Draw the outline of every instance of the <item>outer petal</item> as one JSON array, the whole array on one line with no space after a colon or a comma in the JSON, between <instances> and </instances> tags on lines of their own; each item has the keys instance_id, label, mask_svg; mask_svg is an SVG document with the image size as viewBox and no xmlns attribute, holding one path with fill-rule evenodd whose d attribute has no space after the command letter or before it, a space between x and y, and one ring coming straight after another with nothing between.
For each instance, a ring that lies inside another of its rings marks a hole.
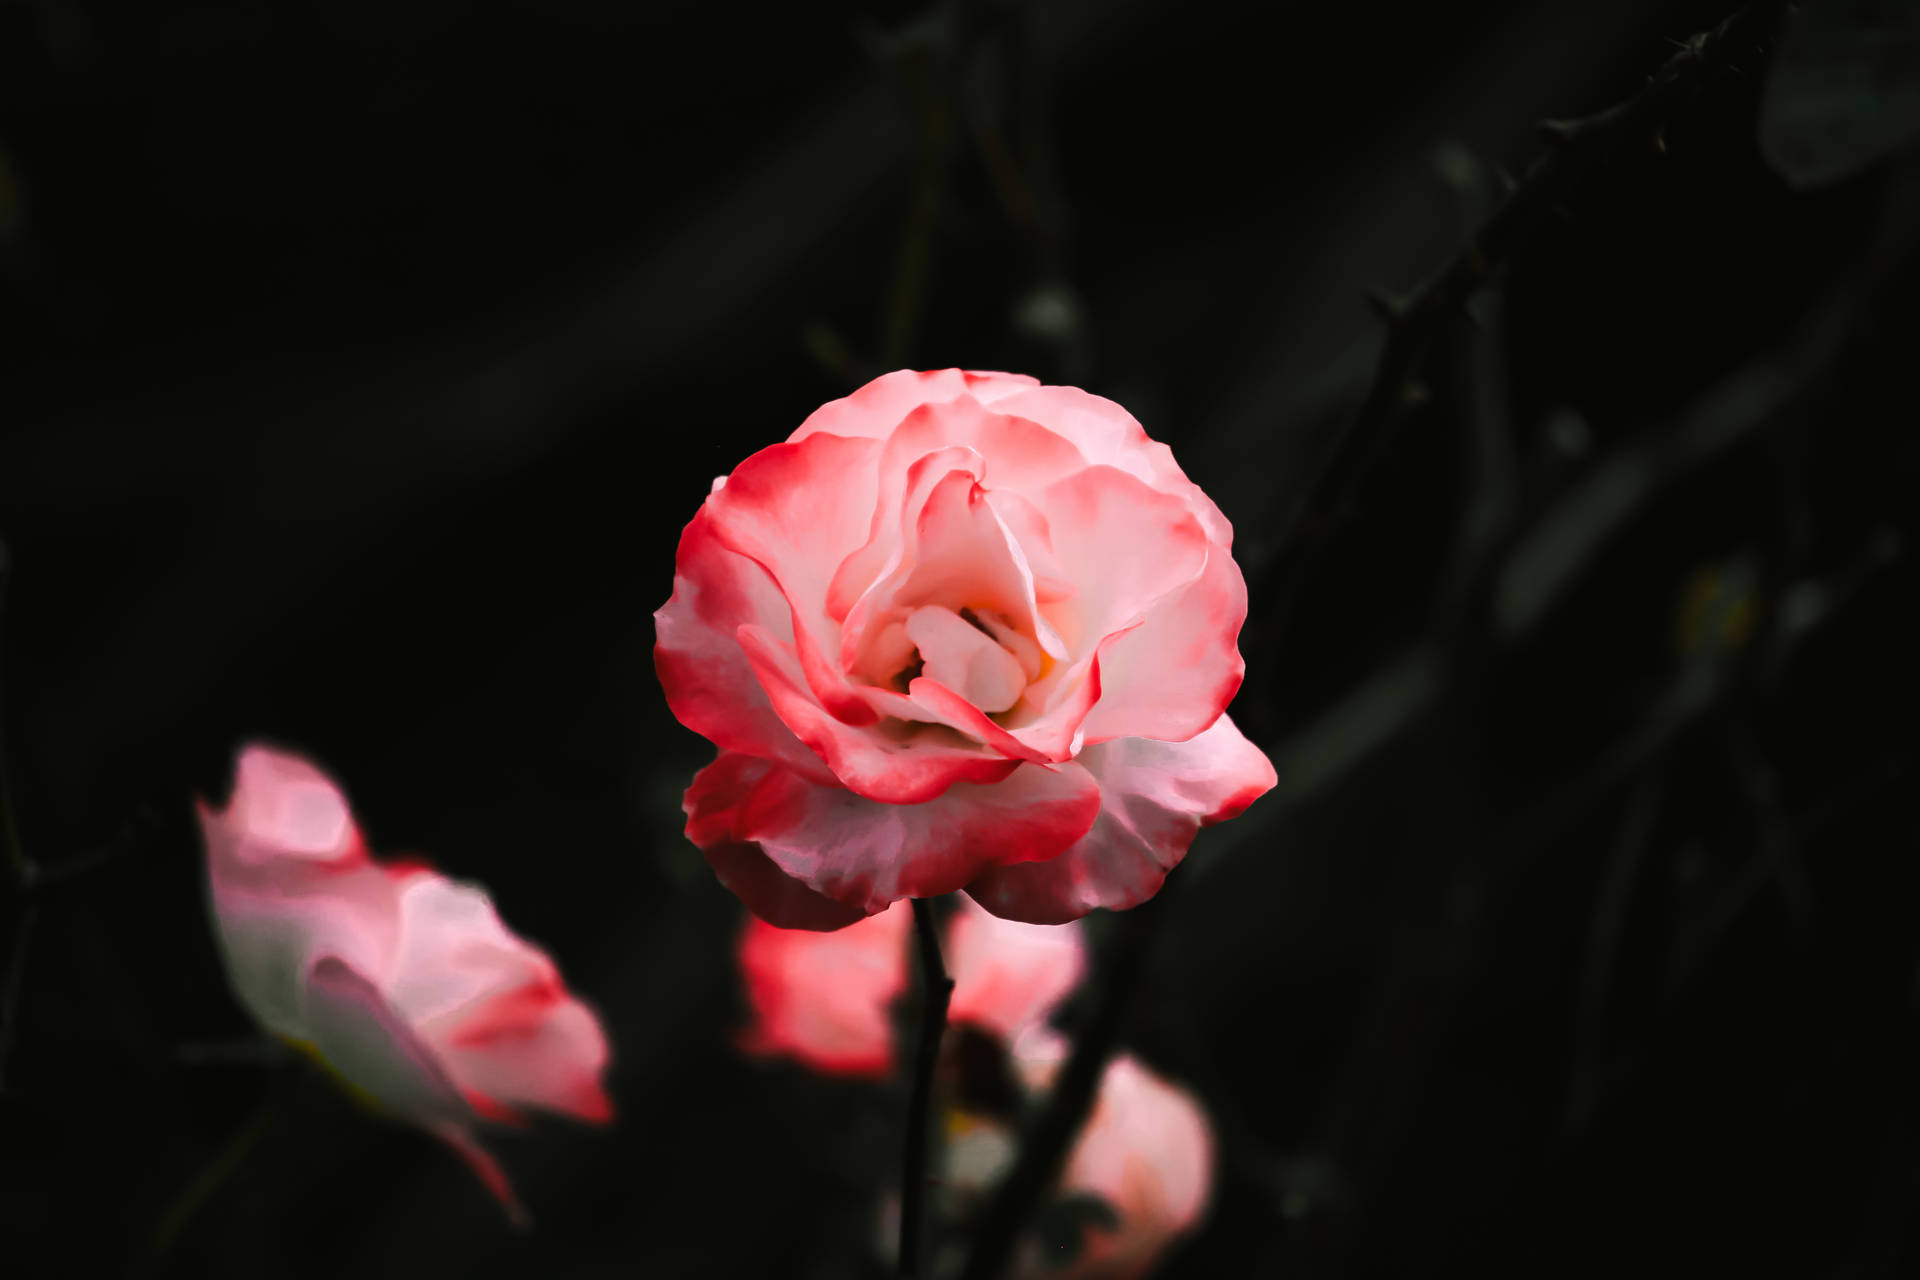
<instances>
[{"instance_id":1,"label":"outer petal","mask_svg":"<svg viewBox=\"0 0 1920 1280\"><path fill-rule=\"evenodd\" d=\"M481 1108L533 1106L596 1122L611 1118L611 1108L600 1081L610 1053L598 1021L581 1002L569 994L549 956L506 929L483 890L435 875L414 878L401 893L401 943L397 970L387 988L387 997L438 1055L463 1094Z\"/></svg>"},{"instance_id":2,"label":"outer petal","mask_svg":"<svg viewBox=\"0 0 1920 1280\"><path fill-rule=\"evenodd\" d=\"M256 744L243 748L236 763L234 790L227 809L220 814L223 858L238 864L281 872L349 867L366 862L366 850L343 794L330 778L310 762L298 756Z\"/></svg>"},{"instance_id":3,"label":"outer petal","mask_svg":"<svg viewBox=\"0 0 1920 1280\"><path fill-rule=\"evenodd\" d=\"M994 400L995 411L1030 418L1072 441L1092 464L1104 464L1128 472L1160 491L1178 497L1193 510L1212 540L1230 549L1233 528L1209 497L1183 473L1167 445L1150 439L1138 421L1118 404L1075 387L1035 385Z\"/></svg>"},{"instance_id":4,"label":"outer petal","mask_svg":"<svg viewBox=\"0 0 1920 1280\"><path fill-rule=\"evenodd\" d=\"M995 915L1035 923L1058 923L1078 918L1094 908L1125 909L1139 904L1157 892L1168 871L1182 860L1199 828L1233 818L1278 782L1271 764L1224 713L1213 726L1187 742L1170 743L1138 738L1119 739L1084 750L1078 760L1100 782L1102 810L1089 832L1056 859L989 868L967 885L968 893Z\"/></svg>"},{"instance_id":5,"label":"outer petal","mask_svg":"<svg viewBox=\"0 0 1920 1280\"><path fill-rule=\"evenodd\" d=\"M1198 1224L1210 1197L1216 1144L1204 1111L1192 1094L1158 1077L1130 1055L1121 1055L1108 1064L1090 1117L1070 1153L1061 1180L1063 1190L1095 1194L1114 1208L1120 1220L1118 1230L1089 1229L1083 1250L1066 1275L1107 1280L1129 1280L1146 1275L1172 1241Z\"/></svg>"},{"instance_id":6,"label":"outer petal","mask_svg":"<svg viewBox=\"0 0 1920 1280\"><path fill-rule=\"evenodd\" d=\"M1101 649L1101 696L1081 725L1087 744L1132 736L1180 742L1202 731L1219 717L1240 687L1246 667L1236 643L1247 613L1247 591L1241 572L1224 545L1213 544L1201 576L1155 606L1137 628L1113 638Z\"/></svg>"},{"instance_id":7,"label":"outer petal","mask_svg":"<svg viewBox=\"0 0 1920 1280\"><path fill-rule=\"evenodd\" d=\"M438 1057L383 995L374 981L337 956L323 956L310 970L303 985L302 1018L306 1041L344 1079L399 1117L424 1125L470 1118L470 1110Z\"/></svg>"},{"instance_id":8,"label":"outer petal","mask_svg":"<svg viewBox=\"0 0 1920 1280\"><path fill-rule=\"evenodd\" d=\"M267 1029L300 1039L300 986L321 955L337 955L366 972L382 975L390 964L396 938L397 912L392 875L370 862L344 796L325 774L298 756L255 745L240 752L232 797L224 810L196 805L207 849L208 888L216 932L237 996Z\"/></svg>"},{"instance_id":9,"label":"outer petal","mask_svg":"<svg viewBox=\"0 0 1920 1280\"><path fill-rule=\"evenodd\" d=\"M1081 766L1070 762L1053 770L1025 763L994 785L956 784L933 800L918 804L879 804L848 791L818 786L792 773L773 771L754 790L741 817L739 836L758 845L779 868L819 893L865 913L877 912L902 897L933 897L968 884L988 865L1053 857L1087 832L1100 806L1098 786Z\"/></svg>"},{"instance_id":10,"label":"outer petal","mask_svg":"<svg viewBox=\"0 0 1920 1280\"><path fill-rule=\"evenodd\" d=\"M851 693L836 659L840 648L839 630L827 612L828 589L837 565L865 541L878 490L875 464L882 445L875 441L817 434L800 441L770 446L749 457L705 500L715 534L727 548L758 563L772 578L790 608L793 647L812 696L834 715L858 726L877 719L866 705Z\"/></svg>"},{"instance_id":11,"label":"outer petal","mask_svg":"<svg viewBox=\"0 0 1920 1280\"><path fill-rule=\"evenodd\" d=\"M339 956L362 971L380 973L390 966L398 935L395 881L384 869L369 865L297 886L255 884L210 864L209 886L217 937L235 993L251 1015L268 1030L298 1039L306 1038L300 1010L300 988L312 966L324 955ZM203 809L202 824L211 822Z\"/></svg>"},{"instance_id":12,"label":"outer petal","mask_svg":"<svg viewBox=\"0 0 1920 1280\"><path fill-rule=\"evenodd\" d=\"M827 403L810 415L788 439L795 442L821 432L842 436L886 439L909 413L923 404L944 404L966 394L986 404L1040 383L1027 375L947 369L935 371L896 370L877 377L846 397Z\"/></svg>"},{"instance_id":13,"label":"outer petal","mask_svg":"<svg viewBox=\"0 0 1920 1280\"><path fill-rule=\"evenodd\" d=\"M832 933L782 929L750 916L739 940L739 954L753 1020L740 1039L741 1048L752 1055L786 1055L824 1072L875 1077L890 1073L894 1061L891 1005L906 988L908 968L906 942L911 913L905 902Z\"/></svg>"},{"instance_id":14,"label":"outer petal","mask_svg":"<svg viewBox=\"0 0 1920 1280\"><path fill-rule=\"evenodd\" d=\"M783 642L792 643L792 611L777 585L761 565L726 548L714 533L711 512L704 506L683 531L676 559L676 577L672 598L656 612L655 668L671 709L682 723L724 749L773 759L826 781L831 775L818 758L801 743L775 711L736 636L741 625L758 625Z\"/></svg>"},{"instance_id":15,"label":"outer petal","mask_svg":"<svg viewBox=\"0 0 1920 1280\"><path fill-rule=\"evenodd\" d=\"M304 986L303 1019L309 1034L305 1038L326 1065L395 1116L426 1128L447 1142L501 1202L516 1223L524 1226L525 1216L503 1171L472 1135L473 1115L439 1061L384 998L373 982L337 957L324 957L314 966Z\"/></svg>"},{"instance_id":16,"label":"outer petal","mask_svg":"<svg viewBox=\"0 0 1920 1280\"><path fill-rule=\"evenodd\" d=\"M1042 1022L1059 1002L1077 986L1086 969L1086 951L1080 925L1028 925L995 917L964 897L947 930L945 964L955 983L949 1011L950 1022L971 1022L992 1031L1011 1045L1029 1025Z\"/></svg>"},{"instance_id":17,"label":"outer petal","mask_svg":"<svg viewBox=\"0 0 1920 1280\"><path fill-rule=\"evenodd\" d=\"M752 757L725 753L695 776L682 805L688 815L686 835L705 855L721 884L738 897L755 916L783 929L838 930L864 918L864 913L822 896L779 869L759 847L745 841L740 834L745 803L754 788L779 766Z\"/></svg>"}]
</instances>

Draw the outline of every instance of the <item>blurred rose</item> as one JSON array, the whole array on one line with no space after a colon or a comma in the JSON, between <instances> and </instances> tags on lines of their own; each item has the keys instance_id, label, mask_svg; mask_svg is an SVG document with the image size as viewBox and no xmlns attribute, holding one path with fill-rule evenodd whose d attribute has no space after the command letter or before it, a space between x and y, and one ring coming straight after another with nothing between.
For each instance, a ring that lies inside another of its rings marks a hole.
<instances>
[{"instance_id":1,"label":"blurred rose","mask_svg":"<svg viewBox=\"0 0 1920 1280\"><path fill-rule=\"evenodd\" d=\"M372 861L341 792L326 775L300 757L250 745L240 754L232 799L222 812L197 804L205 839L214 922L230 979L240 1000L263 1027L313 1054L366 1101L439 1136L455 1149L517 1218L519 1213L505 1175L473 1136L477 1120L518 1121L520 1108L538 1108L600 1123L611 1117L600 1077L610 1054L595 1015L569 994L549 957L505 928L482 889L443 877L417 861Z\"/></svg>"},{"instance_id":2,"label":"blurred rose","mask_svg":"<svg viewBox=\"0 0 1920 1280\"><path fill-rule=\"evenodd\" d=\"M1148 1273L1176 1238L1194 1229L1205 1211L1211 1194L1214 1139L1203 1109L1191 1094L1159 1077L1133 1057L1122 1054L1107 1066L1091 1113L1068 1156L1059 1185L1061 1194L1095 1195L1114 1210L1118 1226L1088 1225L1074 1263L1065 1270L1054 1269L1037 1245L1028 1244L1019 1271L1022 1280L1051 1276L1072 1280L1133 1280ZM1050 1087L1066 1049L1057 1037L1029 1036L1022 1039L1018 1054L1023 1075L1036 1090Z\"/></svg>"},{"instance_id":3,"label":"blurred rose","mask_svg":"<svg viewBox=\"0 0 1920 1280\"><path fill-rule=\"evenodd\" d=\"M780 929L749 915L740 939L739 956L752 1018L740 1041L741 1049L758 1056L789 1056L829 1074L880 1077L891 1073L894 1061L891 1006L908 985L906 938L911 928L911 909L903 902L835 932Z\"/></svg>"},{"instance_id":4,"label":"blurred rose","mask_svg":"<svg viewBox=\"0 0 1920 1280\"><path fill-rule=\"evenodd\" d=\"M1233 817L1276 782L1271 765L1224 714L1245 669L1236 645L1247 601L1225 517L1128 413L1107 399L1013 374L893 372L818 410L785 442L758 451L717 483L681 536L673 596L657 613L656 667L674 714L722 750L687 791L688 833L725 884L771 924L836 929L905 897L932 897L962 887L998 916L1048 924L1149 899L1204 825Z\"/></svg>"},{"instance_id":5,"label":"blurred rose","mask_svg":"<svg viewBox=\"0 0 1920 1280\"><path fill-rule=\"evenodd\" d=\"M1149 1274L1178 1239L1198 1227L1211 1197L1214 1139L1203 1109L1192 1095L1124 1053L1108 1064L1088 1119L1072 1145L1049 1202L1034 1213L1034 1226L1012 1265L1012 1280L1136 1280ZM1017 1135L1006 1121L950 1109L940 1159L940 1220L964 1223L1011 1168L1019 1154ZM1014 1054L1023 1083L1036 1094L1050 1089L1069 1047L1056 1033L1034 1026L1021 1036ZM894 1192L882 1204L875 1244L882 1257L891 1256L898 1233L899 1196ZM1074 1209L1092 1199L1102 1207Z\"/></svg>"},{"instance_id":6,"label":"blurred rose","mask_svg":"<svg viewBox=\"0 0 1920 1280\"><path fill-rule=\"evenodd\" d=\"M911 907L901 903L832 933L780 928L749 915L740 936L739 953L751 1020L739 1043L749 1054L788 1056L826 1073L878 1077L891 1073L895 1059L892 1006L908 985ZM1083 976L1086 952L1079 925L1039 926L1000 920L964 899L945 929L945 963L955 983L948 1020L976 1024L1010 1045L1028 1029L1038 1027Z\"/></svg>"}]
</instances>

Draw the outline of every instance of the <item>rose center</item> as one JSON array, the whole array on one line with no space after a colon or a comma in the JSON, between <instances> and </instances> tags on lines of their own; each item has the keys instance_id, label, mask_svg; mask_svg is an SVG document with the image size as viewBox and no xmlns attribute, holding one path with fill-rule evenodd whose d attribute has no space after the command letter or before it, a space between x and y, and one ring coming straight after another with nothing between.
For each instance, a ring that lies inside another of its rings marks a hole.
<instances>
[{"instance_id":1,"label":"rose center","mask_svg":"<svg viewBox=\"0 0 1920 1280\"><path fill-rule=\"evenodd\" d=\"M926 605L911 610L890 631L893 635L890 683L904 684L921 674L949 688L983 712L993 714L1011 709L1041 669L1040 647L995 610L965 607L958 611L941 605Z\"/></svg>"}]
</instances>

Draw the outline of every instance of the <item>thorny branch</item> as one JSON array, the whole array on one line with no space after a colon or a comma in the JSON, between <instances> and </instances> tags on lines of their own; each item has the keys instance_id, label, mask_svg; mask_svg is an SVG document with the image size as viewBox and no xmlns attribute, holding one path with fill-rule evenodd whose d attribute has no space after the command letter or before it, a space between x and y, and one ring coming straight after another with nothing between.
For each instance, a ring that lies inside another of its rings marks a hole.
<instances>
[{"instance_id":1,"label":"thorny branch","mask_svg":"<svg viewBox=\"0 0 1920 1280\"><path fill-rule=\"evenodd\" d=\"M1418 379L1430 349L1449 320L1512 258L1554 221L1571 186L1634 146L1645 144L1702 74L1755 53L1771 32L1781 4L1770 0L1744 7L1714 28L1687 41L1636 95L1603 111L1578 119L1546 122L1541 130L1553 144L1534 161L1493 212L1464 242L1455 255L1422 285L1406 296L1374 295L1373 304L1388 323L1386 343L1360 411L1342 427L1325 451L1304 496L1279 531L1280 554L1268 574L1268 591L1285 614L1324 534L1343 518L1354 495L1418 392Z\"/></svg>"}]
</instances>

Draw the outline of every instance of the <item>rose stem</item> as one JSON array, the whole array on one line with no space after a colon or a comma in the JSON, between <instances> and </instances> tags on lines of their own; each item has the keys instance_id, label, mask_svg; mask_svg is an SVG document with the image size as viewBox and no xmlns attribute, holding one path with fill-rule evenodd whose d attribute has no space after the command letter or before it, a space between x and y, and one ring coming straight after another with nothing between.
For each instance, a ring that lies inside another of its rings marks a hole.
<instances>
[{"instance_id":1,"label":"rose stem","mask_svg":"<svg viewBox=\"0 0 1920 1280\"><path fill-rule=\"evenodd\" d=\"M1156 897L1124 913L1105 958L1093 1007L1075 1042L1074 1050L1037 1116L1022 1135L1017 1163L995 1189L979 1219L979 1227L961 1280L998 1280L1005 1269L1027 1219L1057 1177L1069 1142L1086 1120L1107 1065L1113 1055L1149 950L1157 921L1166 913L1165 901L1176 877L1170 876Z\"/></svg>"},{"instance_id":2,"label":"rose stem","mask_svg":"<svg viewBox=\"0 0 1920 1280\"><path fill-rule=\"evenodd\" d=\"M923 1002L907 1122L897 1272L904 1277L920 1275L923 1204L929 1180L927 1168L933 1078L954 982L945 970L930 902L917 898L911 900L923 990Z\"/></svg>"}]
</instances>

